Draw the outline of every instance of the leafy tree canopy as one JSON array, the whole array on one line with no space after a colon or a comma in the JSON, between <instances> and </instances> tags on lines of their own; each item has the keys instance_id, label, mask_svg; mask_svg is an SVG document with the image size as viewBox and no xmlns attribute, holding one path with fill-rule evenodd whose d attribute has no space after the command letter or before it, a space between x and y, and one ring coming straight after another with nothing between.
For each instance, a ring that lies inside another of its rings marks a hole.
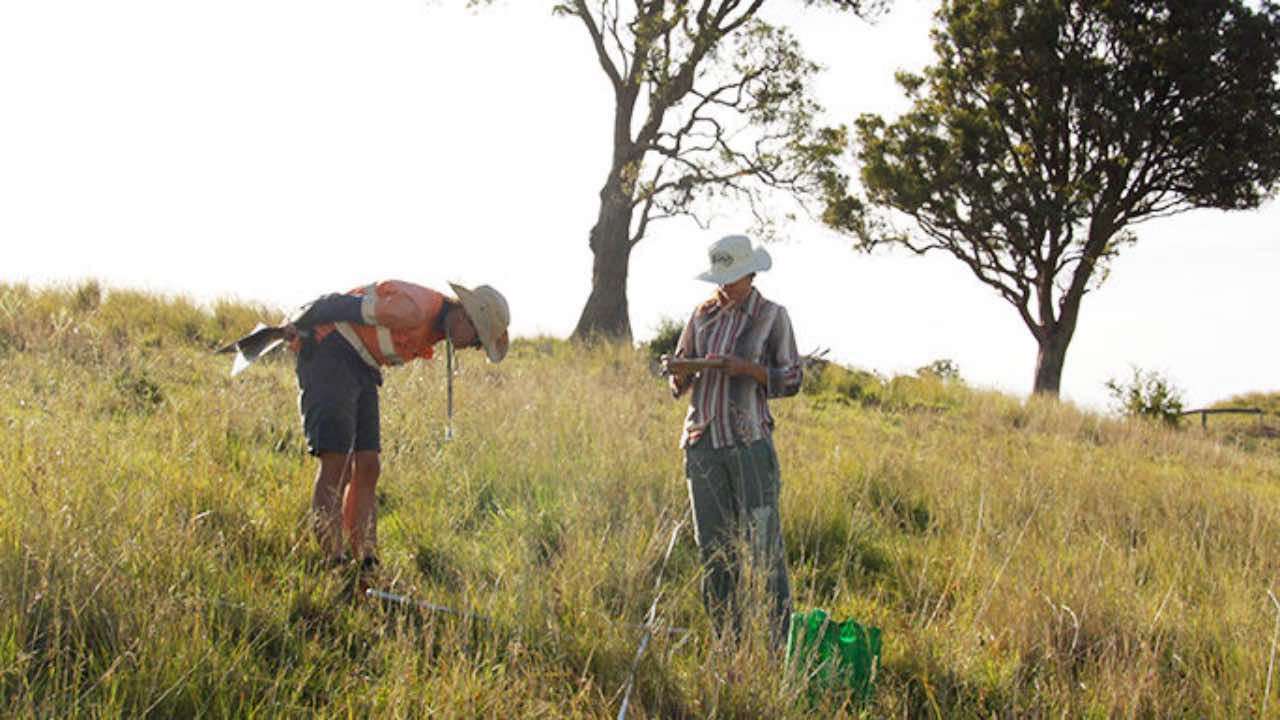
<instances>
[{"instance_id":1,"label":"leafy tree canopy","mask_svg":"<svg viewBox=\"0 0 1280 720\"><path fill-rule=\"evenodd\" d=\"M827 174L826 222L853 233L863 248L891 242L921 253L940 249L956 257L1015 306L1045 352L1056 357L1056 367L1037 368L1036 390L1056 392L1062 358L1074 330L1081 297L1105 278L1106 261L1134 238L1127 229L1141 221L1201 207L1239 209L1255 207L1275 189L1280 173L1280 13L1270 0L1253 6L1236 0L946 0L939 11L933 36L937 62L920 75L900 74L897 79L914 104L896 122L865 114L856 122L856 144L865 196L848 195L845 175Z\"/></svg>"}]
</instances>

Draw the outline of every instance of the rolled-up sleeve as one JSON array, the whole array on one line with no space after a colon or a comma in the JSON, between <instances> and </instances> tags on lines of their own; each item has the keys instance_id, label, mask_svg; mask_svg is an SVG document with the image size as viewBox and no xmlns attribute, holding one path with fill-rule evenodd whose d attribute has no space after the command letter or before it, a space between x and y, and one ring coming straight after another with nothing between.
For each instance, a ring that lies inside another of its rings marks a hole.
<instances>
[{"instance_id":1,"label":"rolled-up sleeve","mask_svg":"<svg viewBox=\"0 0 1280 720\"><path fill-rule=\"evenodd\" d=\"M792 325L785 308L780 308L770 332L766 347L769 363L766 393L769 398L789 397L798 394L803 378L803 363L798 352Z\"/></svg>"}]
</instances>

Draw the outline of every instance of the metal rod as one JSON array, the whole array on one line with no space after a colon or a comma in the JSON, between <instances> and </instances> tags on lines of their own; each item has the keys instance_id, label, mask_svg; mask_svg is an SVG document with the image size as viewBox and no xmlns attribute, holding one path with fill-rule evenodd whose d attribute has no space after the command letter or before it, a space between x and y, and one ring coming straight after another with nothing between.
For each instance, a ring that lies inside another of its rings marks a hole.
<instances>
[{"instance_id":1,"label":"metal rod","mask_svg":"<svg viewBox=\"0 0 1280 720\"><path fill-rule=\"evenodd\" d=\"M488 617L471 612L458 610L444 606L413 599L409 597L372 588L367 588L364 594L368 597L404 605L412 606L433 613L449 614L461 617L489 621Z\"/></svg>"},{"instance_id":2,"label":"metal rod","mask_svg":"<svg viewBox=\"0 0 1280 720\"><path fill-rule=\"evenodd\" d=\"M418 600L409 597L372 588L366 588L365 593L366 597L392 602L397 604L415 607L429 612L447 614L487 621L491 621L489 617L476 613ZM678 635L687 634L690 630L680 627L654 628L646 624L638 623L619 623L615 622L611 625L661 632L670 635Z\"/></svg>"},{"instance_id":3,"label":"metal rod","mask_svg":"<svg viewBox=\"0 0 1280 720\"><path fill-rule=\"evenodd\" d=\"M655 594L646 617L643 634L632 663L622 702L618 713L617 720L625 720L639 664L642 657L652 636L658 603L661 597L661 584L666 567L680 531L684 524L683 518L673 529L658 575L655 581Z\"/></svg>"},{"instance_id":4,"label":"metal rod","mask_svg":"<svg viewBox=\"0 0 1280 720\"><path fill-rule=\"evenodd\" d=\"M1277 643L1280 639L1280 602L1269 588L1267 594L1272 603L1276 606L1277 612L1276 621L1267 675L1266 686L1264 690L1262 709L1260 717L1265 718L1269 699L1271 692L1272 679L1275 663Z\"/></svg>"},{"instance_id":5,"label":"metal rod","mask_svg":"<svg viewBox=\"0 0 1280 720\"><path fill-rule=\"evenodd\" d=\"M454 394L453 389L454 367L454 348L451 337L446 337L447 395L446 422L444 440L444 442L452 441L454 435L453 430L453 402Z\"/></svg>"}]
</instances>

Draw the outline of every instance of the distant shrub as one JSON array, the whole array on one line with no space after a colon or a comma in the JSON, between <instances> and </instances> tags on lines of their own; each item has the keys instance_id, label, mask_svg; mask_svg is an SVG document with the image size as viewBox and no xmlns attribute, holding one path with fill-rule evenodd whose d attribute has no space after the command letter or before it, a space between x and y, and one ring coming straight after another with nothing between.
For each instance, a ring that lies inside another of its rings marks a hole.
<instances>
[{"instance_id":1,"label":"distant shrub","mask_svg":"<svg viewBox=\"0 0 1280 720\"><path fill-rule=\"evenodd\" d=\"M833 399L846 404L852 403L888 411L931 412L945 411L962 403L967 389L958 379L954 366L940 368L944 373L917 371L918 375L900 375L889 378L874 372L853 368L830 362L812 364L806 371L801 393L813 396L821 402Z\"/></svg>"},{"instance_id":2,"label":"distant shrub","mask_svg":"<svg viewBox=\"0 0 1280 720\"><path fill-rule=\"evenodd\" d=\"M933 361L926 365L916 369L917 376L924 378L934 378L945 381L957 381L961 380L961 376L959 366L952 360L948 358L942 358Z\"/></svg>"},{"instance_id":3,"label":"distant shrub","mask_svg":"<svg viewBox=\"0 0 1280 720\"><path fill-rule=\"evenodd\" d=\"M835 363L828 362L812 366L805 373L802 386L802 393L815 396L834 395L867 406L878 406L885 395L887 380L872 372L851 368Z\"/></svg>"},{"instance_id":4,"label":"distant shrub","mask_svg":"<svg viewBox=\"0 0 1280 720\"><path fill-rule=\"evenodd\" d=\"M648 342L643 345L650 359L655 360L662 355L674 353L681 335L684 329L684 324L675 319L668 317L664 317L659 320L654 337Z\"/></svg>"},{"instance_id":5,"label":"distant shrub","mask_svg":"<svg viewBox=\"0 0 1280 720\"><path fill-rule=\"evenodd\" d=\"M955 381L949 381L927 374L922 376L901 375L893 377L886 385L882 405L888 409L919 411L942 411L961 403L959 393L963 393L963 385Z\"/></svg>"},{"instance_id":6,"label":"distant shrub","mask_svg":"<svg viewBox=\"0 0 1280 720\"><path fill-rule=\"evenodd\" d=\"M1129 381L1121 382L1113 378L1108 380L1104 384L1122 414L1132 417L1143 417L1159 420L1171 426L1177 426L1180 420L1180 414L1184 407L1181 390L1174 385L1168 378L1155 371L1144 371L1135 367L1132 371L1132 377Z\"/></svg>"}]
</instances>

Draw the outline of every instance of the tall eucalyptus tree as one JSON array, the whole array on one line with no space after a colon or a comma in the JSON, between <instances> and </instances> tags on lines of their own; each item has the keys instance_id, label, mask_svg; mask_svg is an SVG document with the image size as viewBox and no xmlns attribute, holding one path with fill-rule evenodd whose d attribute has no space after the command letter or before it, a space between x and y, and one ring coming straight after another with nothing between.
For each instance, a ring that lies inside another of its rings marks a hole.
<instances>
[{"instance_id":1,"label":"tall eucalyptus tree","mask_svg":"<svg viewBox=\"0 0 1280 720\"><path fill-rule=\"evenodd\" d=\"M787 28L767 22L760 16L766 0L562 0L553 4L553 12L579 22L591 51L613 93L610 163L600 188L598 214L588 237L593 259L592 287L573 336L631 337L627 293L630 254L657 220L685 215L702 223L716 200L749 207L763 227L775 219L764 204L766 193L777 190L803 198L820 199L822 188L819 177L828 174L841 148L839 132L817 127L814 116L821 110L810 89L816 67ZM787 0L799 10L818 6L865 15L883 7L888 0Z\"/></svg>"}]
</instances>

